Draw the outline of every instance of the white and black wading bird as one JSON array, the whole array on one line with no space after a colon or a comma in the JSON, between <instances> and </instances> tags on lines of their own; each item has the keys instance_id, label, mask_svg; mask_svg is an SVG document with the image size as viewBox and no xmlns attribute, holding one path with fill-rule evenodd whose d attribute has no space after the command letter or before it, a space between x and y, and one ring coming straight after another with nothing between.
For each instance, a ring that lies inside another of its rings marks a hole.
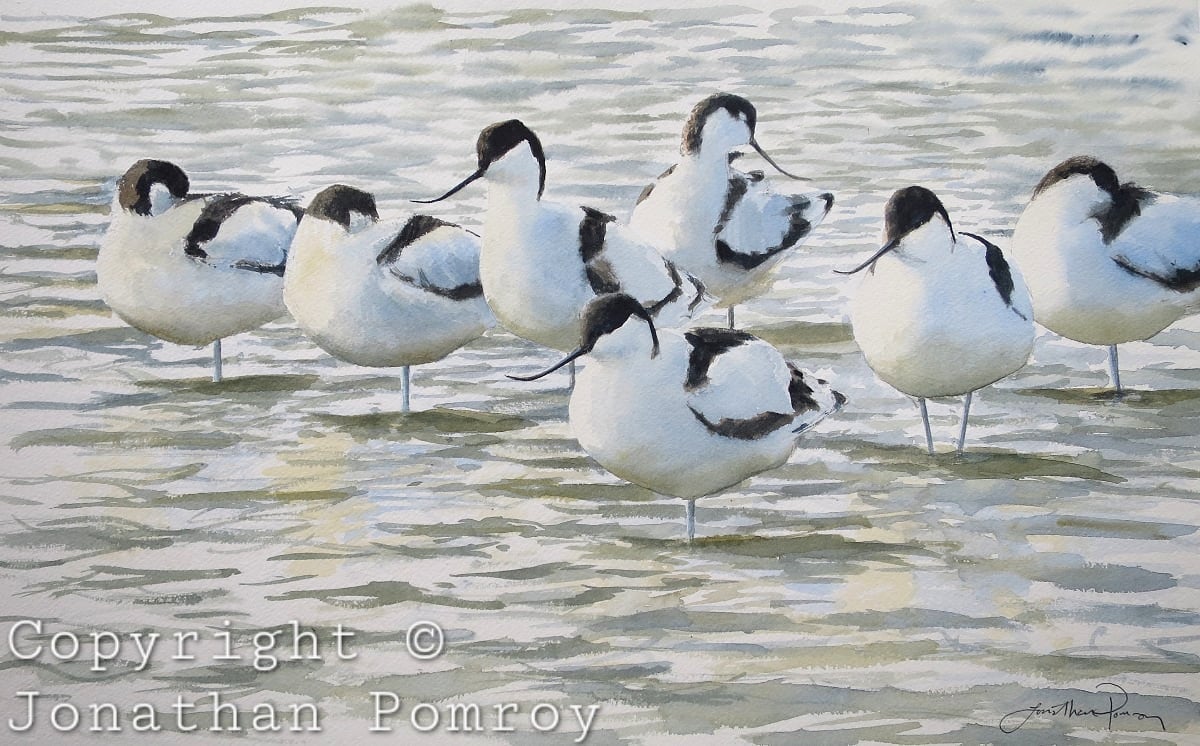
<instances>
[{"instance_id":1,"label":"white and black wading bird","mask_svg":"<svg viewBox=\"0 0 1200 746\"><path fill-rule=\"evenodd\" d=\"M962 454L973 392L1013 373L1026 364L1035 338L1030 298L1021 274L1007 262L999 248L975 233L955 232L944 206L932 191L916 185L896 191L886 205L883 246L858 267L840 274L852 274L868 269L853 297L851 311L852 332L870 367L885 383L917 399L930 455L935 453L926 404L926 398L965 395L957 451Z\"/></svg>"},{"instance_id":2,"label":"white and black wading bird","mask_svg":"<svg viewBox=\"0 0 1200 746\"><path fill-rule=\"evenodd\" d=\"M183 345L213 345L213 381L222 379L221 338L256 328L283 315L283 278L289 246L303 212L289 197L252 197L240 193L190 194L186 172L169 161L146 159L135 162L118 180L110 224L98 253L97 280L102 298L118 316L133 327L164 340Z\"/></svg>"},{"instance_id":3,"label":"white and black wading bird","mask_svg":"<svg viewBox=\"0 0 1200 746\"><path fill-rule=\"evenodd\" d=\"M1111 382L1118 394L1121 390L1117 344L1148 339L1182 317L1200 311L1200 198L1155 192L1119 180L1112 167L1090 156L1076 156L1059 163L1041 179L1017 224L1013 238L1013 256L1029 282L1036 321L1060 336L1087 344L1107 346Z\"/></svg>"},{"instance_id":4,"label":"white and black wading bird","mask_svg":"<svg viewBox=\"0 0 1200 746\"><path fill-rule=\"evenodd\" d=\"M481 177L487 181L488 193L480 266L483 291L500 324L518 336L561 351L570 350L580 339L583 306L598 295L621 291L635 298L661 324L669 326L682 323L705 306L704 285L618 226L614 217L592 208L550 202L542 199L546 178L546 160L540 140L527 126L515 119L491 125L480 133L477 143L477 170L436 200L413 200L422 203L442 201Z\"/></svg>"},{"instance_id":5,"label":"white and black wading bird","mask_svg":"<svg viewBox=\"0 0 1200 746\"><path fill-rule=\"evenodd\" d=\"M401 367L402 411L410 409L410 367L437 361L479 336L495 322L483 297L479 274L479 242L476 235L460 227L429 216L416 215L405 221L379 222L376 203L372 194L346 185L333 185L320 192L311 202L293 240L284 286L284 299L290 313L307 336L333 357L358 365L374 367Z\"/></svg>"},{"instance_id":6,"label":"white and black wading bird","mask_svg":"<svg viewBox=\"0 0 1200 746\"><path fill-rule=\"evenodd\" d=\"M769 344L749 334L729 329L658 330L643 304L626 294L608 294L590 300L582 316L582 338L577 348L552 367L536 375L512 378L523 381L536 380L584 355L589 356L572 392L569 408L571 430L587 453L609 472L653 491L687 500L687 541L695 535L695 499L724 489L758 473L784 464L795 449L800 435L843 404L846 399L823 381L803 372Z\"/></svg>"},{"instance_id":7,"label":"white and black wading bird","mask_svg":"<svg viewBox=\"0 0 1200 746\"><path fill-rule=\"evenodd\" d=\"M804 180L780 168L755 139L757 109L742 96L722 93L705 98L695 106L683 130L679 160L641 193L629 226L672 262L699 278L721 306L728 308L729 327L734 327L734 305L766 291L772 278L772 270L821 223L833 206L834 196L830 192L809 191L798 193L782 191L760 171L742 172L733 166L734 149L749 145L770 165L790 179Z\"/></svg>"}]
</instances>

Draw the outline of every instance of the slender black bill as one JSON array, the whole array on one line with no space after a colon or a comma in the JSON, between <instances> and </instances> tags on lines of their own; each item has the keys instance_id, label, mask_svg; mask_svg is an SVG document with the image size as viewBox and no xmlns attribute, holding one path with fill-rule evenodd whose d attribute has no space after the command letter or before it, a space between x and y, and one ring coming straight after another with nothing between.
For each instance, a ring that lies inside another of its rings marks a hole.
<instances>
[{"instance_id":1,"label":"slender black bill","mask_svg":"<svg viewBox=\"0 0 1200 746\"><path fill-rule=\"evenodd\" d=\"M578 348L570 353L564 358L549 368L539 373L529 376L519 376L508 374L505 375L512 380L527 382L537 380L556 371L580 357L586 354L586 350L582 348Z\"/></svg>"},{"instance_id":2,"label":"slender black bill","mask_svg":"<svg viewBox=\"0 0 1200 746\"><path fill-rule=\"evenodd\" d=\"M435 203L446 199L455 194L474 181L484 176L485 172L484 169L479 169L438 198L426 200L419 200L415 199L410 201L414 203L427 204Z\"/></svg>"},{"instance_id":3,"label":"slender black bill","mask_svg":"<svg viewBox=\"0 0 1200 746\"><path fill-rule=\"evenodd\" d=\"M851 270L834 270L835 273L843 275L852 275L872 265L885 254L896 248L901 241L897 239L886 244L865 261Z\"/></svg>"},{"instance_id":4,"label":"slender black bill","mask_svg":"<svg viewBox=\"0 0 1200 746\"><path fill-rule=\"evenodd\" d=\"M761 157L782 174L795 180L804 181L811 181L811 179L793 174L785 170L774 161L757 142L752 137L749 143Z\"/></svg>"}]
</instances>

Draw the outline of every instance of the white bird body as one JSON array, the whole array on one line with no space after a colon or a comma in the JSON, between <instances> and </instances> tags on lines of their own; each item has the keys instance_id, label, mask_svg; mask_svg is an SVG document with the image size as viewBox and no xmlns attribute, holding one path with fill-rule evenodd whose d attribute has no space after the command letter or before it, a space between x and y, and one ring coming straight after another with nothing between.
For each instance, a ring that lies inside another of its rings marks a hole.
<instances>
[{"instance_id":1,"label":"white bird body","mask_svg":"<svg viewBox=\"0 0 1200 746\"><path fill-rule=\"evenodd\" d=\"M841 406L846 399L823 382L789 364L773 346L748 334L728 329L656 330L647 312L632 298L624 294L610 294L591 300L584 312L582 342L577 349L549 370L521 381L540 377L587 353L591 357L577 377L569 405L570 428L586 452L611 473L653 491L691 501L726 488L756 474L785 463L796 447L800 434ZM694 527L689 507L689 539Z\"/></svg>"},{"instance_id":2,"label":"white bird body","mask_svg":"<svg viewBox=\"0 0 1200 746\"><path fill-rule=\"evenodd\" d=\"M479 289L479 241L463 228L426 218L416 231L418 219L382 222L349 220L344 224L310 208L295 235L283 294L291 314L308 337L336 358L359 365L377 367L420 365L438 360L479 336L495 322Z\"/></svg>"},{"instance_id":3,"label":"white bird body","mask_svg":"<svg viewBox=\"0 0 1200 746\"><path fill-rule=\"evenodd\" d=\"M480 274L487 302L504 327L518 336L558 350L569 350L578 342L580 334L579 317L581 309L595 294L587 279L577 244L578 226L582 213L557 204L522 198L505 184L490 185L480 261Z\"/></svg>"},{"instance_id":4,"label":"white bird body","mask_svg":"<svg viewBox=\"0 0 1200 746\"><path fill-rule=\"evenodd\" d=\"M895 191L885 209L884 246L847 275L870 268L853 295L850 312L854 337L870 367L886 383L918 400L930 455L934 453L925 398L965 395L957 451L963 451L972 393L1023 368L1032 350L1034 334L1032 306L1022 274L1009 264L998 247L979 236L963 232L955 234L946 210L934 193L918 185Z\"/></svg>"},{"instance_id":5,"label":"white bird body","mask_svg":"<svg viewBox=\"0 0 1200 746\"><path fill-rule=\"evenodd\" d=\"M480 274L486 299L501 324L517 335L546 346L566 351L580 340L580 319L584 305L599 294L620 291L634 296L664 325L680 324L702 308L704 293L702 283L678 270L646 244L628 235L612 216L590 208L564 205L541 199L545 180L545 157L535 134L515 119L487 127L478 138L479 168L473 175L434 201L443 200L477 178L487 178L488 198L480 263Z\"/></svg>"},{"instance_id":6,"label":"white bird body","mask_svg":"<svg viewBox=\"0 0 1200 746\"><path fill-rule=\"evenodd\" d=\"M1083 175L1050 184L1029 203L1017 223L1012 242L1014 258L1028 279L1036 321L1057 334L1086 344L1113 345L1150 338L1182 317L1200 309L1200 199L1137 190L1131 197L1141 202L1116 235L1106 242L1100 216L1114 204L1111 196Z\"/></svg>"},{"instance_id":7,"label":"white bird body","mask_svg":"<svg viewBox=\"0 0 1200 746\"><path fill-rule=\"evenodd\" d=\"M902 392L920 398L962 395L989 385L1019 370L1029 358L1034 338L1029 294L1020 273L1010 267L1012 283L1011 302L1005 302L989 273L985 246L970 240L953 240L944 223L930 221L905 237L901 247L880 257L862 280L852 299L851 316L855 339L871 367L882 380Z\"/></svg>"},{"instance_id":8,"label":"white bird body","mask_svg":"<svg viewBox=\"0 0 1200 746\"><path fill-rule=\"evenodd\" d=\"M743 98L720 93L699 103L685 127L680 160L643 191L630 219L630 227L667 258L699 278L721 307L731 306L766 291L772 279L772 270L824 219L833 203L832 194L815 192L792 193L782 191L759 171L743 172L731 166L730 150L750 144L762 152L754 139L754 107Z\"/></svg>"},{"instance_id":9,"label":"white bird body","mask_svg":"<svg viewBox=\"0 0 1200 746\"><path fill-rule=\"evenodd\" d=\"M286 313L282 298L284 264L300 211L287 200L276 198L252 198L231 194L186 196L187 181L181 170L165 162L140 161L124 176L113 205L111 222L100 248L97 261L97 282L102 297L119 317L141 331L177 344L205 345L230 335L254 329ZM142 184L144 200L134 210L138 177L134 171L148 163L161 163L175 170L181 180L175 194L163 197L159 185Z\"/></svg>"},{"instance_id":10,"label":"white bird body","mask_svg":"<svg viewBox=\"0 0 1200 746\"><path fill-rule=\"evenodd\" d=\"M798 444L797 428L815 423L835 407L832 395L819 410L795 414L787 392L791 374L782 356L766 342L754 341L723 355L714 362L708 384L692 392L685 389L691 347L682 332L661 330L659 356L651 358L648 338L643 329L620 330L598 344L587 365L578 374L569 409L572 431L588 454L613 474L659 493L690 499L714 493L786 462ZM697 417L693 409L713 424L725 419L751 419L767 411L790 415L768 433L756 439L740 439L716 434ZM635 337L634 344L620 337Z\"/></svg>"}]
</instances>

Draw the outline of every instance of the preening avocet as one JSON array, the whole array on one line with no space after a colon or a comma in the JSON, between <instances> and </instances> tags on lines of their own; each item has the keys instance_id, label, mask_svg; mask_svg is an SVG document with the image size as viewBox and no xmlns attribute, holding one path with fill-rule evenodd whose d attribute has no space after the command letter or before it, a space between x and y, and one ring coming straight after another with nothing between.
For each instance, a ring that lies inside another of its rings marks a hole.
<instances>
[{"instance_id":1,"label":"preening avocet","mask_svg":"<svg viewBox=\"0 0 1200 746\"><path fill-rule=\"evenodd\" d=\"M221 380L221 338L258 327L285 314L282 293L287 251L303 211L289 197L251 197L239 193L189 194L189 179L182 169L169 161L146 159L135 162L118 180L110 224L98 253L97 280L102 298L117 315L136 329L173 343L200 346L214 343L213 381Z\"/></svg>"},{"instance_id":2,"label":"preening avocet","mask_svg":"<svg viewBox=\"0 0 1200 746\"><path fill-rule=\"evenodd\" d=\"M643 191L631 216L630 227L668 258L699 278L721 306L728 306L729 326L734 326L734 305L765 291L776 268L789 250L798 246L825 217L835 201L832 193L815 191L799 193L777 192L761 171L743 172L733 167L731 150L749 145L784 176L800 179L779 167L755 140L756 108L742 96L722 93L705 98L694 107L683 131L680 160Z\"/></svg>"},{"instance_id":3,"label":"preening avocet","mask_svg":"<svg viewBox=\"0 0 1200 746\"><path fill-rule=\"evenodd\" d=\"M855 292L851 307L852 331L870 366L882 380L902 392L917 398L930 455L934 450L925 398L965 395L957 451L962 453L973 391L1010 375L1026 364L1034 339L1033 316L1028 291L1020 272L1009 264L998 247L974 233L955 232L943 204L932 191L918 185L896 190L885 207L884 245L868 259L845 275L871 268Z\"/></svg>"},{"instance_id":4,"label":"preening avocet","mask_svg":"<svg viewBox=\"0 0 1200 746\"><path fill-rule=\"evenodd\" d=\"M1116 391L1121 391L1116 345L1150 338L1183 316L1200 311L1200 197L1150 192L1131 183L1121 184L1112 167L1088 155L1069 158L1051 169L1035 187L1032 199L1018 221L1013 238L1014 259L1028 278L1036 321L1057 334L1082 343L1108 346L1111 381Z\"/></svg>"},{"instance_id":5,"label":"preening avocet","mask_svg":"<svg viewBox=\"0 0 1200 746\"><path fill-rule=\"evenodd\" d=\"M828 385L786 361L773 346L747 333L728 329L658 330L642 304L624 293L595 297L584 310L580 345L549 370L516 380L535 380L586 354L591 359L579 375L570 400L569 417L573 433L587 453L613 474L654 491L687 500L687 537L693 538L695 499L724 489L760 472L782 465L796 448L799 435L842 405L846 399Z\"/></svg>"},{"instance_id":6,"label":"preening avocet","mask_svg":"<svg viewBox=\"0 0 1200 746\"><path fill-rule=\"evenodd\" d=\"M308 337L332 356L359 365L377 367L402 366L402 408L409 410L410 366L437 361L480 335L495 322L483 297L479 276L479 243L476 236L463 228L428 216L416 215L403 222L379 222L373 195L347 185L333 185L320 192L312 201L293 239L283 295L288 310Z\"/></svg>"},{"instance_id":7,"label":"preening avocet","mask_svg":"<svg viewBox=\"0 0 1200 746\"><path fill-rule=\"evenodd\" d=\"M572 349L580 339L582 310L588 301L600 294L621 291L637 299L661 325L680 324L705 304L703 285L617 225L614 217L594 209L550 202L542 199L546 176L546 160L539 138L519 120L508 120L484 128L477 141L478 169L439 198L419 202L436 202L447 198L477 179L485 178L489 187L480 269L484 293L498 320L516 335L561 351Z\"/></svg>"}]
</instances>

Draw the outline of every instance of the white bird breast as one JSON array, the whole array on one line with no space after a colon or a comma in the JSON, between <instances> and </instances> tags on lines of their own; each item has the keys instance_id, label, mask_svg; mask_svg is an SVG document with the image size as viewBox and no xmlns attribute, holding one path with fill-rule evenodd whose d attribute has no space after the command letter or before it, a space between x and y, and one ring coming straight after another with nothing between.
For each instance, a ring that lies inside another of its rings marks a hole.
<instances>
[{"instance_id":1,"label":"white bird breast","mask_svg":"<svg viewBox=\"0 0 1200 746\"><path fill-rule=\"evenodd\" d=\"M578 224L583 215L581 210L540 202L507 209L496 201L496 188L491 188L480 262L480 273L487 302L501 324L516 335L561 351L571 350L579 344L581 308L594 296L588 283L579 257ZM525 214L513 214L517 208Z\"/></svg>"},{"instance_id":2,"label":"white bird breast","mask_svg":"<svg viewBox=\"0 0 1200 746\"><path fill-rule=\"evenodd\" d=\"M954 396L964 394L999 380L1023 367L1032 349L1034 333L1027 289L1019 273L1012 266L1014 285L1012 297L1015 309L1024 313L1024 319L1003 302L989 274L981 246L961 237L952 252L935 252L919 247L912 257L904 247L879 259L873 271L867 269L854 295L850 311L854 336L872 370L885 382L904 393L918 397Z\"/></svg>"},{"instance_id":3,"label":"white bird breast","mask_svg":"<svg viewBox=\"0 0 1200 746\"><path fill-rule=\"evenodd\" d=\"M282 298L283 280L276 275L231 268L230 264L240 258L260 259L266 263L276 263L283 257L278 245L288 246L296 223L290 212L282 211L286 220L273 221L252 217L243 221L242 226L253 231L245 243L232 235L237 227L225 226L212 243L213 255L207 263L185 255L184 239L199 215L204 202L197 200L183 203L156 217L142 217L121 210L113 219L103 241L97 260L97 282L104 301L129 325L172 343L203 346L223 337L253 329L286 314ZM276 256L258 246L259 241L276 248ZM236 256L239 247L245 246L245 254Z\"/></svg>"},{"instance_id":4,"label":"white bird breast","mask_svg":"<svg viewBox=\"0 0 1200 746\"><path fill-rule=\"evenodd\" d=\"M642 353L615 357L591 356L578 376L570 404L570 420L573 433L588 454L613 474L659 493L690 499L722 490L760 472L783 464L795 448L796 436L787 428L760 440L735 440L710 434L688 408L689 399L683 389L688 363L688 345L680 333L665 329L660 333L660 354L654 358ZM743 401L737 409L748 408Z\"/></svg>"}]
</instances>

